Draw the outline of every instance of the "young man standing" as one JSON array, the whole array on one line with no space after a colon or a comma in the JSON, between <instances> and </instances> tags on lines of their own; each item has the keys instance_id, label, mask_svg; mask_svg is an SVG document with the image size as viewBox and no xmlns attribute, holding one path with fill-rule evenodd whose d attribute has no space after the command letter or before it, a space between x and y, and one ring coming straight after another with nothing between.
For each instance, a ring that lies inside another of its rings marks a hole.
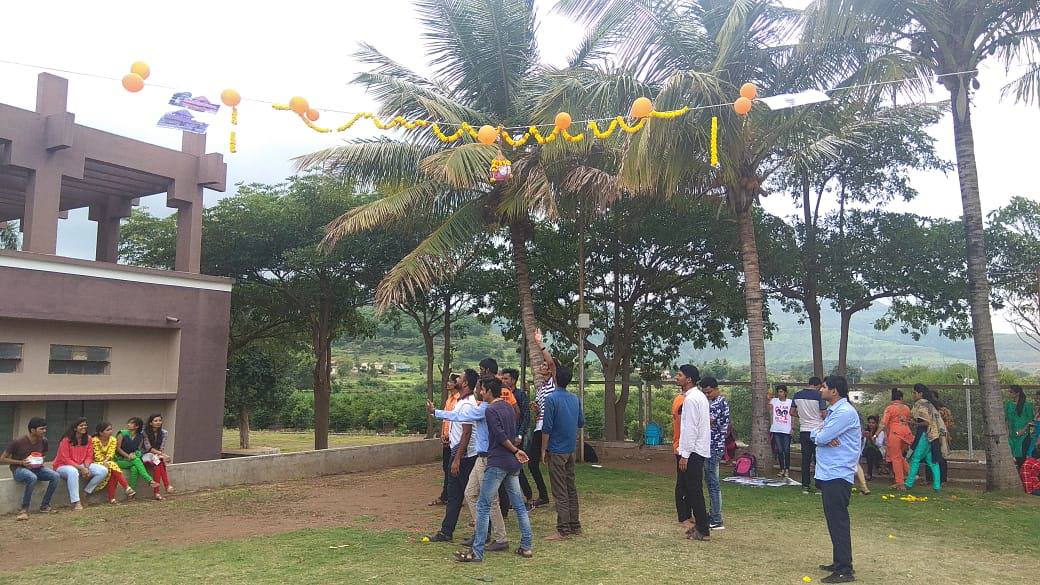
<instances>
[{"instance_id":1,"label":"young man standing","mask_svg":"<svg viewBox=\"0 0 1040 585\"><path fill-rule=\"evenodd\" d=\"M517 437L513 444L522 446L529 433L531 411L527 394L523 389L516 386L519 378L519 370L512 368L503 368L499 376L503 386L503 393L507 390L511 391L516 400L517 428ZM519 473L519 483L529 509L533 493L522 466Z\"/></svg>"},{"instance_id":2,"label":"young man standing","mask_svg":"<svg viewBox=\"0 0 1040 585\"><path fill-rule=\"evenodd\" d=\"M429 504L430 506L445 505L447 501L447 488L450 476L451 456L450 438L451 422L443 420L440 435L442 443L442 464L444 479L440 496L435 500ZM458 399L459 374L453 373L449 375L446 386L447 396L443 408L444 411L452 411Z\"/></svg>"},{"instance_id":3,"label":"young man standing","mask_svg":"<svg viewBox=\"0 0 1040 585\"><path fill-rule=\"evenodd\" d=\"M687 538L704 541L710 540L709 519L703 495L704 465L711 455L710 409L708 399L700 389L692 387L686 391L682 411L679 450L679 469L685 486L687 502L695 524L686 531ZM688 378L695 377L696 368L688 364L680 367L680 371Z\"/></svg>"},{"instance_id":4,"label":"young man standing","mask_svg":"<svg viewBox=\"0 0 1040 585\"><path fill-rule=\"evenodd\" d=\"M786 385L781 384L776 386L776 396L770 401L771 413L771 426L770 431L779 461L780 477L789 478L792 421L791 420L792 401L787 398L788 392Z\"/></svg>"},{"instance_id":5,"label":"young man standing","mask_svg":"<svg viewBox=\"0 0 1040 585\"><path fill-rule=\"evenodd\" d=\"M545 381L536 391L534 399L531 403L531 408L535 416L535 426L529 441L528 451L531 455L529 469L538 489L539 497L534 503L534 507L546 506L549 502L546 486L540 468L542 461L543 446L542 431L544 419L544 407L545 399L555 390L556 384L555 380L557 363L545 346L541 330L536 330L535 338L542 354L542 363L538 371Z\"/></svg>"},{"instance_id":6,"label":"young man standing","mask_svg":"<svg viewBox=\"0 0 1040 585\"><path fill-rule=\"evenodd\" d=\"M552 494L555 501L557 513L557 531L546 540L560 540L581 534L582 530L579 518L579 507L575 481L575 451L577 443L578 429L584 427L584 417L578 397L566 389L572 378L571 370L562 366L556 366L556 389L545 400L542 434L542 460L548 461Z\"/></svg>"},{"instance_id":7,"label":"young man standing","mask_svg":"<svg viewBox=\"0 0 1040 585\"><path fill-rule=\"evenodd\" d=\"M476 459L476 448L472 436L473 424L452 423L449 441L451 452L451 463L445 514L440 530L429 538L431 542L451 542L464 501L465 490ZM469 404L476 407L476 401L472 394L478 380L477 372L468 368L460 379L459 397L454 409L455 412Z\"/></svg>"},{"instance_id":8,"label":"young man standing","mask_svg":"<svg viewBox=\"0 0 1040 585\"><path fill-rule=\"evenodd\" d=\"M809 387L801 390L793 396L791 412L791 416L799 419L801 458L801 481L803 488L803 494L810 494L815 492L811 482L810 466L816 455L816 444L810 439L810 434L821 427L823 421L822 414L827 409L827 403L823 401L820 391L821 382L820 378L814 376L809 379Z\"/></svg>"},{"instance_id":9,"label":"young man standing","mask_svg":"<svg viewBox=\"0 0 1040 585\"><path fill-rule=\"evenodd\" d=\"M671 409L673 429L673 450L675 454L676 464L675 502L677 513L678 522L688 529L692 526L690 507L687 501L686 485L679 467L680 459L679 450L682 410L686 392L700 381L699 371L693 366L689 366L685 371L681 368L677 371L675 379L678 390L677 396L673 400Z\"/></svg>"},{"instance_id":10,"label":"young man standing","mask_svg":"<svg viewBox=\"0 0 1040 585\"><path fill-rule=\"evenodd\" d=\"M725 454L726 448L726 440L730 427L731 414L727 400L722 396L716 379L712 377L706 377L701 380L700 385L709 402L709 417L711 429L711 456L706 463L704 474L708 488L710 504L709 527L713 530L720 530L725 529L722 516L722 503L719 470L720 463Z\"/></svg>"},{"instance_id":11,"label":"young man standing","mask_svg":"<svg viewBox=\"0 0 1040 585\"><path fill-rule=\"evenodd\" d=\"M818 448L815 476L817 486L822 493L824 512L832 544L832 564L819 566L832 574L822 579L822 583L842 583L854 581L850 520L848 510L852 487L860 457L861 426L859 415L848 399L848 384L844 377L828 375L822 387L822 397L829 405L826 416L821 427L811 433L811 438Z\"/></svg>"},{"instance_id":12,"label":"young man standing","mask_svg":"<svg viewBox=\"0 0 1040 585\"><path fill-rule=\"evenodd\" d=\"M53 470L43 467L43 460L48 450L48 442L46 438L47 423L43 418L33 417L28 424L28 434L11 442L0 457L0 464L9 464L15 483L25 483L20 512L16 519L20 521L27 520L32 493L38 481L48 482L41 505L40 511L45 513L52 512L50 503L59 481L59 475Z\"/></svg>"},{"instance_id":13,"label":"young man standing","mask_svg":"<svg viewBox=\"0 0 1040 585\"><path fill-rule=\"evenodd\" d=\"M499 379L486 379L482 382L486 398L491 400L485 414L490 438L487 459L487 466L482 483L477 507L476 532L470 550L455 553L456 560L463 562L482 562L484 554L488 520L496 507L492 501L493 494L497 494L501 486L505 485L505 490L517 513L521 535L521 544L515 553L527 559L532 556L532 532L526 508L519 486L518 475L523 463L528 461L527 454L514 445L513 441L517 435L515 409L502 398L503 387Z\"/></svg>"}]
</instances>

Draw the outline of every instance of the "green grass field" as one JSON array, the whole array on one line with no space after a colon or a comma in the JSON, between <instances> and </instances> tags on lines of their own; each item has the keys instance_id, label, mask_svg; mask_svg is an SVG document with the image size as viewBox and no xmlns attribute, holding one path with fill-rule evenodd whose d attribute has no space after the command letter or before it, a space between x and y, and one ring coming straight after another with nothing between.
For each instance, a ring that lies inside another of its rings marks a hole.
<instances>
[{"instance_id":1,"label":"green grass field","mask_svg":"<svg viewBox=\"0 0 1040 585\"><path fill-rule=\"evenodd\" d=\"M313 432L279 431L255 430L250 433L250 448L270 447L277 448L283 453L313 450L314 442ZM382 444L413 440L418 437L413 435L384 435L357 433L342 434L330 434L329 441L330 448ZM237 429L224 429L223 433L222 446L225 450L239 448L239 433Z\"/></svg>"},{"instance_id":2,"label":"green grass field","mask_svg":"<svg viewBox=\"0 0 1040 585\"><path fill-rule=\"evenodd\" d=\"M303 582L322 583L557 583L628 584L632 583L799 584L805 575L817 582L824 574L815 567L831 558L819 496L805 496L796 488L762 489L724 486L726 530L714 532L711 543L696 543L679 537L671 495L674 480L668 476L581 466L578 473L585 537L551 544L542 539L551 532L555 515L550 510L533 512L536 558L527 561L509 553L488 553L484 564L460 566L449 558L458 545L421 543L419 533L375 528L401 521L401 514L432 526L441 509L426 508L421 502L407 502L390 519L368 513L339 528L320 528L201 545L153 546L141 541L131 547L114 545L112 554L80 560L73 566L49 564L5 575L0 582L64 583L71 575L81 582L106 582L117 575L120 583L152 583L189 584L201 583L244 584ZM922 504L855 495L851 509L857 574L861 583L951 583L962 584L1027 583L1035 579L1040 521L1040 498L1015 494L995 495L952 489ZM432 486L436 485L436 466L413 470ZM519 539L514 518L509 529L514 548ZM469 533L461 523L457 537ZM189 505L184 495L176 505Z\"/></svg>"}]
</instances>

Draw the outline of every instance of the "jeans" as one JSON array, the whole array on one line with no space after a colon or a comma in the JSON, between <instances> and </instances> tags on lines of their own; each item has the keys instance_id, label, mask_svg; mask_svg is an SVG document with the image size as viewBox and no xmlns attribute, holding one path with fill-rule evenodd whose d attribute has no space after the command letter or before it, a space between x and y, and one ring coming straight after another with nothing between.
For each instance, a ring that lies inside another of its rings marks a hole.
<instances>
[{"instance_id":1,"label":"jeans","mask_svg":"<svg viewBox=\"0 0 1040 585\"><path fill-rule=\"evenodd\" d=\"M56 469L55 472L65 480L68 491L70 502L74 504L80 502L80 473L78 469L71 465L63 465ZM94 490L108 474L108 468L99 464L90 464L88 468L90 478L84 490L90 495Z\"/></svg>"},{"instance_id":2,"label":"jeans","mask_svg":"<svg viewBox=\"0 0 1040 585\"><path fill-rule=\"evenodd\" d=\"M773 439L776 446L779 462L779 466L781 470L788 470L790 466L791 435L786 433L772 433Z\"/></svg>"},{"instance_id":3,"label":"jeans","mask_svg":"<svg viewBox=\"0 0 1040 585\"><path fill-rule=\"evenodd\" d=\"M24 512L30 508L32 493L38 481L46 481L48 484L41 505L41 509L49 507L50 503L59 481L60 477L57 473L50 469L45 468L31 469L24 467L18 467L13 472L13 478L15 482L26 484L23 494L21 508Z\"/></svg>"},{"instance_id":4,"label":"jeans","mask_svg":"<svg viewBox=\"0 0 1040 585\"><path fill-rule=\"evenodd\" d=\"M832 543L832 561L836 573L849 573L853 570L850 520L848 508L851 497L851 490L852 484L842 479L817 480L816 483L822 494L825 518Z\"/></svg>"},{"instance_id":5,"label":"jeans","mask_svg":"<svg viewBox=\"0 0 1040 585\"><path fill-rule=\"evenodd\" d=\"M460 468L458 476L449 475L448 496L446 509L440 532L443 536L452 539L464 501L465 489L477 457L472 457L461 457L460 462Z\"/></svg>"},{"instance_id":6,"label":"jeans","mask_svg":"<svg viewBox=\"0 0 1040 585\"><path fill-rule=\"evenodd\" d=\"M810 489L812 475L810 469L811 462L815 459L816 453L816 443L811 439L809 431L802 431L800 434L801 460L801 482L804 489Z\"/></svg>"},{"instance_id":7,"label":"jeans","mask_svg":"<svg viewBox=\"0 0 1040 585\"><path fill-rule=\"evenodd\" d=\"M708 489L710 504L710 510L709 519L712 524L722 524L722 502L719 472L720 461L724 453L713 454L705 463L704 473L705 479Z\"/></svg>"},{"instance_id":8,"label":"jeans","mask_svg":"<svg viewBox=\"0 0 1040 585\"><path fill-rule=\"evenodd\" d=\"M530 460L528 466L532 477L535 481L539 496L537 499L543 502L548 502L548 494L545 482L540 468L541 462L542 438L542 431L538 430L533 432L528 443L528 447L526 451L529 455Z\"/></svg>"},{"instance_id":9,"label":"jeans","mask_svg":"<svg viewBox=\"0 0 1040 585\"><path fill-rule=\"evenodd\" d=\"M477 456L468 480L465 491L465 497L466 503L475 522L477 521L479 500L483 495L484 476L488 468L486 456ZM490 517L492 538L497 542L505 542L508 538L499 504L498 491L490 495L494 508L490 513Z\"/></svg>"},{"instance_id":10,"label":"jeans","mask_svg":"<svg viewBox=\"0 0 1040 585\"><path fill-rule=\"evenodd\" d=\"M579 507L575 482L575 458L573 453L565 454L550 453L547 453L549 463L550 481L557 514L557 532L562 535L577 534L582 531L579 519Z\"/></svg>"},{"instance_id":11,"label":"jeans","mask_svg":"<svg viewBox=\"0 0 1040 585\"><path fill-rule=\"evenodd\" d=\"M688 459L686 471L682 475L687 491L687 504L691 510L697 531L705 536L710 534L709 519L704 500L703 490L705 458L697 453L691 453Z\"/></svg>"},{"instance_id":12,"label":"jeans","mask_svg":"<svg viewBox=\"0 0 1040 585\"><path fill-rule=\"evenodd\" d=\"M482 559L487 535L487 527L492 509L492 494L497 494L501 485L505 485L508 496L518 519L521 536L520 548L531 551L532 545L532 530L523 495L520 488L518 477L519 471L510 472L498 467L488 467L485 472L477 507L476 533L474 537L472 549L473 554L477 559Z\"/></svg>"},{"instance_id":13,"label":"jeans","mask_svg":"<svg viewBox=\"0 0 1040 585\"><path fill-rule=\"evenodd\" d=\"M683 478L683 473L679 470L680 455L676 454L676 474L675 497L675 502L677 513L678 522L685 522L691 518L690 507L687 502L687 491L685 482Z\"/></svg>"}]
</instances>

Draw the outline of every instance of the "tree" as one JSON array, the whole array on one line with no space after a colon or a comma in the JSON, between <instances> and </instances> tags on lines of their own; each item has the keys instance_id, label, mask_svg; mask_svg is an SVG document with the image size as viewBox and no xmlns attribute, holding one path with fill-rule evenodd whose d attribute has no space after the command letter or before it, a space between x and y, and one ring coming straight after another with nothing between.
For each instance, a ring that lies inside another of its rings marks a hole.
<instances>
[{"instance_id":1,"label":"tree","mask_svg":"<svg viewBox=\"0 0 1040 585\"><path fill-rule=\"evenodd\" d=\"M399 239L381 231L346 239L334 250L318 250L325 225L348 210L373 200L373 196L355 193L353 185L324 177L308 176L290 179L287 185L242 185L235 197L223 199L206 217L211 228L205 233L204 246L225 252L214 264L215 273L232 276L240 283L254 286L271 294L306 335L315 360L313 375L316 450L328 448L329 413L331 390L331 344L342 335L362 335L370 328L360 309L373 301L373 291L380 277L404 251Z\"/></svg>"},{"instance_id":2,"label":"tree","mask_svg":"<svg viewBox=\"0 0 1040 585\"><path fill-rule=\"evenodd\" d=\"M964 269L962 239L957 235L960 227L956 222L874 210L831 215L825 223L826 237L821 271L825 275L821 290L823 296L830 298L841 319L838 358L835 374L847 375L849 329L852 317L857 313L868 309L876 302L887 299L890 304L887 313L874 323L881 331L899 322L903 334L909 334L916 340L932 325L939 325L940 334L953 340L969 337L967 292L962 276Z\"/></svg>"},{"instance_id":3,"label":"tree","mask_svg":"<svg viewBox=\"0 0 1040 585\"><path fill-rule=\"evenodd\" d=\"M290 365L282 348L268 344L256 344L234 353L229 361L225 394L225 407L236 415L239 429L240 447L247 450L250 446L249 438L251 414L256 408L264 408L278 412L285 406L292 391L292 386L289 382Z\"/></svg>"},{"instance_id":4,"label":"tree","mask_svg":"<svg viewBox=\"0 0 1040 585\"><path fill-rule=\"evenodd\" d=\"M806 41L828 43L836 39L875 40L890 50L880 61L888 64L886 73L891 77L900 78L924 73L938 76L938 82L950 93L954 136L965 233L968 281L973 333L987 435L987 490L1013 489L1019 482L1008 445L990 311L990 288L986 273L988 259L975 153L970 104L972 91L978 89L977 71L982 63L994 60L1008 67L1021 59L1029 61L1040 49L1040 0L816 0L807 10L808 19ZM1028 72L1005 88L1005 93L1027 103L1040 99L1040 64L1031 61ZM919 80L913 89L921 89Z\"/></svg>"},{"instance_id":5,"label":"tree","mask_svg":"<svg viewBox=\"0 0 1040 585\"><path fill-rule=\"evenodd\" d=\"M1040 352L1040 202L1019 196L1012 198L1009 204L991 213L987 237L991 245L992 257L990 273L994 281L994 297L1005 307L1005 313L1020 339L1034 349Z\"/></svg>"},{"instance_id":6,"label":"tree","mask_svg":"<svg viewBox=\"0 0 1040 585\"><path fill-rule=\"evenodd\" d=\"M762 187L773 173L793 162L839 157L841 145L857 143L862 128L875 125L869 120L859 120L837 132L818 123L811 107L772 111L762 106L745 118L717 106L732 102L743 83L751 82L772 95L843 84L869 52L832 44L801 45L785 44L802 13L771 0L747 0L739 2L646 2L639 0L561 0L558 7L592 26L588 39L612 39L624 68L617 83L646 84L657 89L655 109L670 110L686 106L697 109L675 121L649 120L646 131L634 137L622 163L621 184L635 191L690 196L714 195L723 198L736 220L736 232L741 256L750 358L753 419L750 450L761 460L770 458L768 394L764 344L766 327L758 243L756 239L753 210L760 197L769 193ZM719 168L708 164L710 117L719 116Z\"/></svg>"},{"instance_id":7,"label":"tree","mask_svg":"<svg viewBox=\"0 0 1040 585\"><path fill-rule=\"evenodd\" d=\"M719 210L705 201L678 200L658 201L647 198L630 198L615 202L607 212L591 219L587 228L586 271L586 308L593 325L582 340L574 327L578 311L578 267L568 259L577 258L581 227L577 220L562 219L537 226L530 255L532 273L540 275L533 289L537 318L552 334L558 354L585 345L577 360L590 351L599 362L604 378L604 433L608 441L625 439L625 414L629 398L630 380L634 372L658 370L672 365L683 342L691 340L696 348L725 346L725 332L739 335L743 320L743 305L739 297L738 260L726 223L730 218L716 219ZM512 287L503 287L491 293L494 316L512 321L505 334L519 337L516 293Z\"/></svg>"},{"instance_id":8,"label":"tree","mask_svg":"<svg viewBox=\"0 0 1040 585\"><path fill-rule=\"evenodd\" d=\"M858 128L865 135L854 143L840 145L838 157L799 159L796 152L790 164L781 168L772 181L777 189L787 191L800 206L802 211L793 247L785 250L784 269L763 277L768 287L784 300L785 309L804 313L811 328L813 375L822 377L824 373L819 279L821 274L819 233L821 218L821 205L825 196L838 199L839 216L843 217L848 204L882 205L896 198L909 201L919 194L910 182L909 171L947 170L950 165L935 155L935 139L924 130L939 120L942 111L935 107L908 106L902 107L881 107L876 95L869 99L837 99L812 111L821 126L830 127L835 134L862 119L876 119L879 125Z\"/></svg>"},{"instance_id":9,"label":"tree","mask_svg":"<svg viewBox=\"0 0 1040 585\"><path fill-rule=\"evenodd\" d=\"M0 222L0 249L15 250L19 249L20 240L18 233L14 225L9 222Z\"/></svg>"}]
</instances>

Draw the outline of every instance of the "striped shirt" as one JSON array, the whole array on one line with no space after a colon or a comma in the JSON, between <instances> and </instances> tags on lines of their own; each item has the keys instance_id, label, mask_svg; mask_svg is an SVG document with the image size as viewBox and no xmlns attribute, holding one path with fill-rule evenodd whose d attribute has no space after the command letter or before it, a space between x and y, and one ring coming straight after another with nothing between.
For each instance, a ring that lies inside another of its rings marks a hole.
<instances>
[{"instance_id":1,"label":"striped shirt","mask_svg":"<svg viewBox=\"0 0 1040 585\"><path fill-rule=\"evenodd\" d=\"M554 379L550 376L537 391L535 399L538 407L538 415L536 420L535 431L541 431L543 426L543 419L544 415L546 398L555 390L556 385Z\"/></svg>"}]
</instances>

